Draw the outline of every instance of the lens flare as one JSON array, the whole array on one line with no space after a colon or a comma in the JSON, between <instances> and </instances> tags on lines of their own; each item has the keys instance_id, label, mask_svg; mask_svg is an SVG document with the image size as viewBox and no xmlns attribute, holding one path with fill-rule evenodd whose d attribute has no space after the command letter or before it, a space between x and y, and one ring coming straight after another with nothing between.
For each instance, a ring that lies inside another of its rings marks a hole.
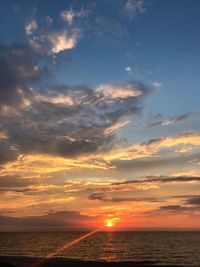
<instances>
[{"instance_id":1,"label":"lens flare","mask_svg":"<svg viewBox=\"0 0 200 267\"><path fill-rule=\"evenodd\" d=\"M37 267L39 266L46 261L51 258L64 251L65 250L66 250L72 246L89 237L102 229L99 228L95 230L94 230L79 237L65 244L61 247L55 251L49 254L45 257L41 259L38 260L29 267Z\"/></svg>"}]
</instances>

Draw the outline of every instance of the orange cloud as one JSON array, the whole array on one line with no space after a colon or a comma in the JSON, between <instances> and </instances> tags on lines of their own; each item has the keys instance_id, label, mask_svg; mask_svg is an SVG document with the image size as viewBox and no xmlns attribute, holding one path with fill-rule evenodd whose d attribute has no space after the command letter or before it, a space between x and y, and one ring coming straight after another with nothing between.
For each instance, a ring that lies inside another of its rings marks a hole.
<instances>
[{"instance_id":1,"label":"orange cloud","mask_svg":"<svg viewBox=\"0 0 200 267\"><path fill-rule=\"evenodd\" d=\"M122 86L118 85L101 85L97 87L96 92L98 94L103 94L105 98L110 99L125 99L131 97L138 97L142 95L143 94L143 92L136 88L135 89L133 85L126 85Z\"/></svg>"}]
</instances>

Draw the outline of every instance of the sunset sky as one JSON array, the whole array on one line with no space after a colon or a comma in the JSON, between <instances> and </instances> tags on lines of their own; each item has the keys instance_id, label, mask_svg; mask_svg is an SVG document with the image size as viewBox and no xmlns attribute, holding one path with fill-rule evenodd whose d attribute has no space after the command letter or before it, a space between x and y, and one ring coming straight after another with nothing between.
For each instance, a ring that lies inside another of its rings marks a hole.
<instances>
[{"instance_id":1,"label":"sunset sky","mask_svg":"<svg viewBox=\"0 0 200 267\"><path fill-rule=\"evenodd\" d=\"M95 229L102 226L112 224L116 230L145 229L200 229L200 87L200 37L199 33L200 19L200 0L115 0L0 0L0 205L0 231L17 231Z\"/></svg>"}]
</instances>

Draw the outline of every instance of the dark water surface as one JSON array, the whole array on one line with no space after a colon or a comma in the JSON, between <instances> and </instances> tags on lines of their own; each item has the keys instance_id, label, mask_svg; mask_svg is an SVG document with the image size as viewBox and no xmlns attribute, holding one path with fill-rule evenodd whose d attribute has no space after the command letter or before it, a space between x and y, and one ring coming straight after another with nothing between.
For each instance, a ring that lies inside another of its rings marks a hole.
<instances>
[{"instance_id":1,"label":"dark water surface","mask_svg":"<svg viewBox=\"0 0 200 267\"><path fill-rule=\"evenodd\" d=\"M136 262L147 261L154 262L160 264L166 264L195 265L200 266L200 232L98 232L93 235L85 239L66 250L55 256L83 260L106 261L132 261ZM0 255L31 256L46 256L74 239L86 233L76 232L43 232L41 233L0 233Z\"/></svg>"}]
</instances>

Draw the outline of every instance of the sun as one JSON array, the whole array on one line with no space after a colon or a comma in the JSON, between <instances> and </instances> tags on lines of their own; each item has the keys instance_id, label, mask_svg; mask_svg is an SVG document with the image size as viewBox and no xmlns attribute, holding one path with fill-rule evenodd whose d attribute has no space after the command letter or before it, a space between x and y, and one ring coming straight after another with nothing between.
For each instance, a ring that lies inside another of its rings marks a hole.
<instances>
[{"instance_id":1,"label":"sun","mask_svg":"<svg viewBox=\"0 0 200 267\"><path fill-rule=\"evenodd\" d=\"M104 222L104 226L107 228L112 229L110 228L115 228L116 224L120 219L119 218L109 214L108 217L110 218L105 219Z\"/></svg>"},{"instance_id":2,"label":"sun","mask_svg":"<svg viewBox=\"0 0 200 267\"><path fill-rule=\"evenodd\" d=\"M106 226L110 228L113 227L113 222L110 220L109 219L106 223Z\"/></svg>"},{"instance_id":3,"label":"sun","mask_svg":"<svg viewBox=\"0 0 200 267\"><path fill-rule=\"evenodd\" d=\"M114 223L113 219L114 218L105 220L105 226L108 228L113 228L114 227Z\"/></svg>"}]
</instances>

